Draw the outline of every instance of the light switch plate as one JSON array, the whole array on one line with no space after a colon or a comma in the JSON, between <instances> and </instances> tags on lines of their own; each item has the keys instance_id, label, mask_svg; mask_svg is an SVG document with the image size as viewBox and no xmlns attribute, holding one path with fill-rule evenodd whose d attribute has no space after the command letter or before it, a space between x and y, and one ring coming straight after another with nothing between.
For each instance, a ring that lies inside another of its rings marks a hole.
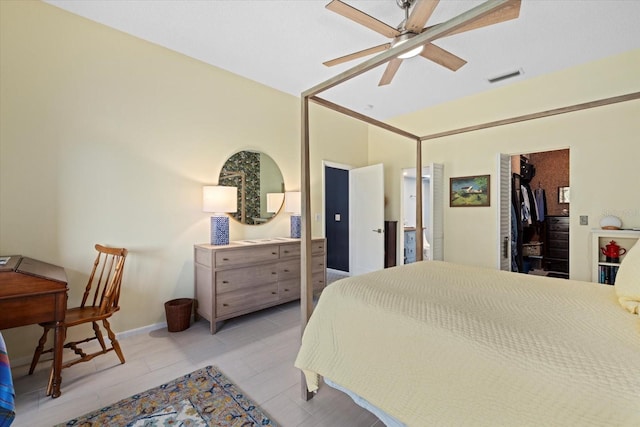
<instances>
[{"instance_id":1,"label":"light switch plate","mask_svg":"<svg viewBox=\"0 0 640 427\"><path fill-rule=\"evenodd\" d=\"M581 215L580 218L580 225L588 225L588 216L585 215Z\"/></svg>"}]
</instances>

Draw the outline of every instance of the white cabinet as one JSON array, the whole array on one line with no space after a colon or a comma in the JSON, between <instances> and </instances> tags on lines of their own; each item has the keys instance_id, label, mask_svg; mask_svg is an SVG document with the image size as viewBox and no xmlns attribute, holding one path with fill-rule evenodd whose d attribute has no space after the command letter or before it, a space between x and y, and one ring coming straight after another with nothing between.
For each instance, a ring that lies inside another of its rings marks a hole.
<instances>
[{"instance_id":1,"label":"white cabinet","mask_svg":"<svg viewBox=\"0 0 640 427\"><path fill-rule=\"evenodd\" d=\"M640 239L640 231L630 230L604 230L598 229L592 231L592 269L591 280L594 282L613 285L615 282L615 278L619 266L625 255L622 255L617 262L610 262L602 251L612 240L619 246L627 251Z\"/></svg>"},{"instance_id":2,"label":"white cabinet","mask_svg":"<svg viewBox=\"0 0 640 427\"><path fill-rule=\"evenodd\" d=\"M407 264L416 262L416 233L415 229L405 228L404 233L404 264Z\"/></svg>"}]
</instances>

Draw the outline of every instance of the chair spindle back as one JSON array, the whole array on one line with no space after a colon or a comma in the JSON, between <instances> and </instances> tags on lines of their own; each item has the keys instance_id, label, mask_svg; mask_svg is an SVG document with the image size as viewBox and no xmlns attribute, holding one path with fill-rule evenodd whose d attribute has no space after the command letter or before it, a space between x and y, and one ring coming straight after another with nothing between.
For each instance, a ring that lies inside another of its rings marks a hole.
<instances>
[{"instance_id":1,"label":"chair spindle back","mask_svg":"<svg viewBox=\"0 0 640 427\"><path fill-rule=\"evenodd\" d=\"M98 253L94 262L92 271L88 280L82 300L81 307L85 307L91 296L91 306L96 307L100 307L100 313L103 314L110 311L117 311L119 300L123 269L128 250L123 248L111 248L96 244L95 247Z\"/></svg>"}]
</instances>

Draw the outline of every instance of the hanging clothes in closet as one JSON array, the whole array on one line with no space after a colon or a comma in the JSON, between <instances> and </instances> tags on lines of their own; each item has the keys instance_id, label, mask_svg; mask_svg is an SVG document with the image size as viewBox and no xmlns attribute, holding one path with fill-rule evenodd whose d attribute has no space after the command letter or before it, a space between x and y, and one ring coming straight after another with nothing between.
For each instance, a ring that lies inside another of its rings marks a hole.
<instances>
[{"instance_id":1,"label":"hanging clothes in closet","mask_svg":"<svg viewBox=\"0 0 640 427\"><path fill-rule=\"evenodd\" d=\"M545 190L541 187L539 182L538 187L534 191L534 200L536 201L537 211L537 218L539 222L544 222L545 218L547 214L547 210Z\"/></svg>"}]
</instances>

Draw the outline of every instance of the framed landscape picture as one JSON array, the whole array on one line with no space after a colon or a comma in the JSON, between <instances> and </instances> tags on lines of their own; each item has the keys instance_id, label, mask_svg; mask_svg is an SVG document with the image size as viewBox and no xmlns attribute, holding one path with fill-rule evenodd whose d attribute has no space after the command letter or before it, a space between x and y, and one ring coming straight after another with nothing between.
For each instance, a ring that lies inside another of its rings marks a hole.
<instances>
[{"instance_id":1,"label":"framed landscape picture","mask_svg":"<svg viewBox=\"0 0 640 427\"><path fill-rule=\"evenodd\" d=\"M490 206L490 175L475 175L477 176L457 177L450 178L450 207L485 207Z\"/></svg>"}]
</instances>

